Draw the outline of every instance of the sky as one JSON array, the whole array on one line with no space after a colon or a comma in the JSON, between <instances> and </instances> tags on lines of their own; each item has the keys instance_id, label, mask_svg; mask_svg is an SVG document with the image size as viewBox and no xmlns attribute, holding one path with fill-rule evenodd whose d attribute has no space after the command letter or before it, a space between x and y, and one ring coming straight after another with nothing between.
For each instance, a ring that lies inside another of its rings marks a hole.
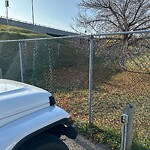
<instances>
[{"instance_id":1,"label":"sky","mask_svg":"<svg viewBox=\"0 0 150 150\"><path fill-rule=\"evenodd\" d=\"M73 18L74 18L77 16L78 12L77 3L81 0L33 0L34 2L34 23L44 25L56 28L70 31L72 30L70 26L74 24ZM31 22L32 24L32 0L9 0L8 17L24 21ZM6 16L6 13L5 0L0 0L0 16Z\"/></svg>"}]
</instances>

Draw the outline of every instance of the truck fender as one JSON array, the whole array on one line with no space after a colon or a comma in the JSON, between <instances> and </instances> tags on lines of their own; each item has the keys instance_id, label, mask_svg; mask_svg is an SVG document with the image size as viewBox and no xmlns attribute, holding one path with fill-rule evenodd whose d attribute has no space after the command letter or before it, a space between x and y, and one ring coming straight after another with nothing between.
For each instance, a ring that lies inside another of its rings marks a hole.
<instances>
[{"instance_id":1,"label":"truck fender","mask_svg":"<svg viewBox=\"0 0 150 150\"><path fill-rule=\"evenodd\" d=\"M68 118L71 116L68 113L59 107L57 106L51 106L38 111L21 118L16 120L1 127L0 128L0 137L4 137L0 139L0 149L3 150L16 150L19 145L35 135L40 133L47 129L59 124L65 122L66 118Z\"/></svg>"}]
</instances>

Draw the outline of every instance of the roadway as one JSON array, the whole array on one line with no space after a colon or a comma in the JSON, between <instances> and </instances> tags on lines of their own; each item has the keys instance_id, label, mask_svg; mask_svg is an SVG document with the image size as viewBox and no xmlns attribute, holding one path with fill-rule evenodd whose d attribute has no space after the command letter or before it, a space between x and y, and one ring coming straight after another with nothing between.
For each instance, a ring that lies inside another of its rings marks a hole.
<instances>
[{"instance_id":1,"label":"roadway","mask_svg":"<svg viewBox=\"0 0 150 150\"><path fill-rule=\"evenodd\" d=\"M8 22L10 26L14 26L23 28L34 31L34 32L47 34L53 36L69 36L78 35L75 33L71 32L58 29L53 28L46 26L38 24L34 24L34 26L32 23L24 21L17 20L15 19L10 18L9 17ZM7 19L4 17L0 16L0 24L8 25L7 24Z\"/></svg>"}]
</instances>

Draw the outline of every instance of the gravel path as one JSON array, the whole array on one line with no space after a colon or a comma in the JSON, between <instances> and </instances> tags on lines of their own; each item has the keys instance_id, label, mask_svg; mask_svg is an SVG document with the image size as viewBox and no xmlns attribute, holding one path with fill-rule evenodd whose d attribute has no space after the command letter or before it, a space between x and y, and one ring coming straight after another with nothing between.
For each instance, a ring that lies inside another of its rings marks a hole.
<instances>
[{"instance_id":1,"label":"gravel path","mask_svg":"<svg viewBox=\"0 0 150 150\"><path fill-rule=\"evenodd\" d=\"M61 139L62 139L65 144L66 142L66 144L69 148L69 150L109 150L111 149L106 146L101 144L96 145L91 142L84 137L80 135L78 135L78 137L74 140L72 140L66 137L67 136L62 136Z\"/></svg>"}]
</instances>

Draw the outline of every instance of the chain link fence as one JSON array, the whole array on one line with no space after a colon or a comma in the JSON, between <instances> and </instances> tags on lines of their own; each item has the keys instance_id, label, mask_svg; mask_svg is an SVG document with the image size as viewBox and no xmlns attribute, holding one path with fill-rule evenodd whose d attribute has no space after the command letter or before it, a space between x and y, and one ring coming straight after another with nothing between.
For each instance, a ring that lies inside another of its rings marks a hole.
<instances>
[{"instance_id":1,"label":"chain link fence","mask_svg":"<svg viewBox=\"0 0 150 150\"><path fill-rule=\"evenodd\" d=\"M98 142L106 143L115 149L119 149L121 141L121 130L120 115L121 117L123 107L128 103L132 103L135 107L133 146L132 149L141 150L147 150L150 145L149 133L150 121L150 51L150 33L132 33L132 39L124 40L124 34L98 35L93 36L93 65L92 72L93 70L92 110L92 124L89 129L88 123L89 107L88 97L89 95L89 62L90 44L91 40L89 40L90 36L82 36L58 38L52 38L9 41L0 41L0 67L2 70L2 74L3 78L11 79L35 85L50 91L54 94L57 99L57 103L71 113L78 123L78 125L83 134Z\"/></svg>"},{"instance_id":2,"label":"chain link fence","mask_svg":"<svg viewBox=\"0 0 150 150\"><path fill-rule=\"evenodd\" d=\"M94 39L94 47L93 72L93 121L95 126L102 129L102 136L98 133L94 133L94 137L100 136L104 142L111 143L115 149L120 145L120 141L121 129L120 118L123 109L129 102L135 106L134 125L133 138L134 143L131 149L139 150L148 149L150 145L150 133L148 132L150 125L150 87L150 34L133 34L131 39L124 41L122 36L118 35L110 35L98 37L96 36Z\"/></svg>"}]
</instances>

